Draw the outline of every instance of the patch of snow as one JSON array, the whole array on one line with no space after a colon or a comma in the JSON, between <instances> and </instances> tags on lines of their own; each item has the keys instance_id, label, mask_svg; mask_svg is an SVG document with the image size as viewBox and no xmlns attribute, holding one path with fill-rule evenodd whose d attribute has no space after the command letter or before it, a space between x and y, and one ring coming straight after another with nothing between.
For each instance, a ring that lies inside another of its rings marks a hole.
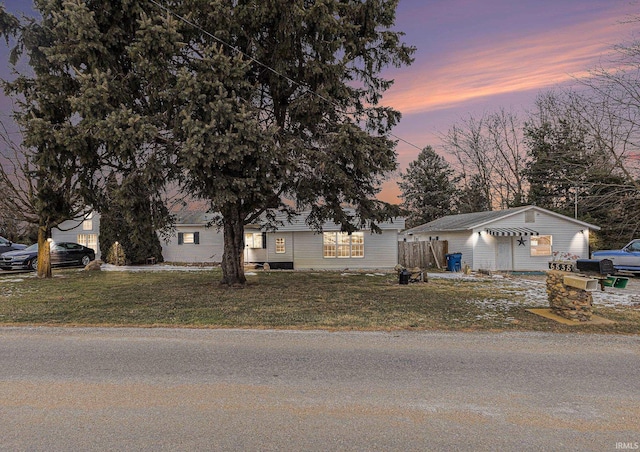
<instances>
[{"instance_id":1,"label":"patch of snow","mask_svg":"<svg viewBox=\"0 0 640 452\"><path fill-rule=\"evenodd\" d=\"M180 272L203 271L210 271L215 267L205 266L207 267L193 266L167 265L163 264L149 265L143 265L117 266L110 264L102 264L101 269L103 271L141 272L150 272L167 271L172 272L176 271Z\"/></svg>"},{"instance_id":2,"label":"patch of snow","mask_svg":"<svg viewBox=\"0 0 640 452\"><path fill-rule=\"evenodd\" d=\"M512 290L522 293L527 305L538 306L548 306L548 300L546 290L546 277L542 276L534 278L518 277L519 276L507 277L500 275L490 275L475 274L467 275L463 273L448 272L444 273L429 273L427 277L435 279L439 278L473 280L492 280L499 284L501 290L506 291ZM629 283L625 289L606 287L604 291L599 290L591 292L594 306L611 307L640 307L640 282L630 279ZM502 310L508 308L509 303L514 303L507 300L482 300L473 302L490 310L493 303L493 310Z\"/></svg>"}]
</instances>

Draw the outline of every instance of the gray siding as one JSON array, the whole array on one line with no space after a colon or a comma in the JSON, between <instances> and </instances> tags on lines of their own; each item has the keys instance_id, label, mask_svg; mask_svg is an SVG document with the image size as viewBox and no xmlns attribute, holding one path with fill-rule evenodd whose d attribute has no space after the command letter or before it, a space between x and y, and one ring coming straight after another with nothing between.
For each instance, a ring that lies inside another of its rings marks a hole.
<instances>
[{"instance_id":1,"label":"gray siding","mask_svg":"<svg viewBox=\"0 0 640 452\"><path fill-rule=\"evenodd\" d=\"M222 261L222 257L224 245L222 232L218 232L217 228L207 228L202 225L196 225L192 226L184 225L177 225L175 234L173 234L168 242L161 241L163 258L166 262L187 263L218 263ZM187 233L199 232L199 244L178 244L178 232Z\"/></svg>"},{"instance_id":2,"label":"gray siding","mask_svg":"<svg viewBox=\"0 0 640 452\"><path fill-rule=\"evenodd\" d=\"M294 262L294 232L279 232L267 233L267 262ZM276 253L276 238L283 238L285 242L285 253Z\"/></svg>"},{"instance_id":3,"label":"gray siding","mask_svg":"<svg viewBox=\"0 0 640 452\"><path fill-rule=\"evenodd\" d=\"M397 265L398 261L398 235L397 231L384 231L380 234L364 233L364 258L323 258L323 235L310 232L294 232L294 269L331 269L335 270L352 269L391 269Z\"/></svg>"},{"instance_id":4,"label":"gray siding","mask_svg":"<svg viewBox=\"0 0 640 452\"><path fill-rule=\"evenodd\" d=\"M383 231L380 235L364 231L364 258L323 258L323 235L309 230L304 220L304 215L295 216L293 223L286 223L275 232L267 232L267 247L263 249L245 249L245 262L294 262L294 269L390 269L397 265L397 251L398 233L404 227L404 218L398 218L391 222L386 222L379 225ZM224 248L223 233L214 227L208 229L202 224L195 224L178 224L174 233L167 241L161 239L163 257L166 262L187 263L221 263ZM99 233L99 214L94 214L92 231L82 231L82 221L78 220L62 223L61 229L74 228L70 231L53 230L54 240L77 242L78 233ZM178 244L178 233L194 233L199 232L199 244ZM285 238L285 253L275 253L275 242L278 237ZM326 231L338 231L340 226L328 223L324 225ZM256 229L247 229L247 232L260 232ZM97 257L100 257L100 251L96 250Z\"/></svg>"}]
</instances>

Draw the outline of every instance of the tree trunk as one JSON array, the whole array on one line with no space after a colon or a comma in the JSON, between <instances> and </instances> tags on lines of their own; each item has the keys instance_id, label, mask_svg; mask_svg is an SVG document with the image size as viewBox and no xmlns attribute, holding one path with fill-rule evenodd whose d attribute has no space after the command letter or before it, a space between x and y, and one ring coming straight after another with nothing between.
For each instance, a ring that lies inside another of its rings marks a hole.
<instances>
[{"instance_id":1,"label":"tree trunk","mask_svg":"<svg viewBox=\"0 0 640 452\"><path fill-rule=\"evenodd\" d=\"M244 224L243 219L236 209L231 208L223 210L223 226L224 248L223 256L221 265L223 274L221 284L232 286L233 285L244 285L246 281L244 273Z\"/></svg>"},{"instance_id":2,"label":"tree trunk","mask_svg":"<svg viewBox=\"0 0 640 452\"><path fill-rule=\"evenodd\" d=\"M40 225L38 229L38 245L37 268L37 277L46 278L52 278L51 263L50 244L48 240L48 227Z\"/></svg>"}]
</instances>

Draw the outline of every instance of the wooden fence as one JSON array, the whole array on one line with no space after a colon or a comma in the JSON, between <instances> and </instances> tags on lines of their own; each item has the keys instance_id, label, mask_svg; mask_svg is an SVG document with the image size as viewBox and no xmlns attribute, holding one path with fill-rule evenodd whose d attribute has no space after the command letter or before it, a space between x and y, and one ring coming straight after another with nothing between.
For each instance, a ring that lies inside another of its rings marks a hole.
<instances>
[{"instance_id":1,"label":"wooden fence","mask_svg":"<svg viewBox=\"0 0 640 452\"><path fill-rule=\"evenodd\" d=\"M431 267L442 268L446 268L446 255L448 252L448 241L417 241L413 242L399 242L398 251L398 263L406 268L411 268L418 267L424 269Z\"/></svg>"}]
</instances>

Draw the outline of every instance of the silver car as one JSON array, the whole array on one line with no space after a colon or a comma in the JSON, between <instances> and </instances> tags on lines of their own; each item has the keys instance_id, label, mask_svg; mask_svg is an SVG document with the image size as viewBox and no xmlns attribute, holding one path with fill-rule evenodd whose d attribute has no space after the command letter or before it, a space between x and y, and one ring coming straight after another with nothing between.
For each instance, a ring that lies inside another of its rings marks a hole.
<instances>
[{"instance_id":1,"label":"silver car","mask_svg":"<svg viewBox=\"0 0 640 452\"><path fill-rule=\"evenodd\" d=\"M596 259L600 260L604 259L608 259L612 261L615 270L622 271L627 271L636 273L640 273L640 239L635 239L619 250L606 250L596 251L592 253L592 259Z\"/></svg>"}]
</instances>

